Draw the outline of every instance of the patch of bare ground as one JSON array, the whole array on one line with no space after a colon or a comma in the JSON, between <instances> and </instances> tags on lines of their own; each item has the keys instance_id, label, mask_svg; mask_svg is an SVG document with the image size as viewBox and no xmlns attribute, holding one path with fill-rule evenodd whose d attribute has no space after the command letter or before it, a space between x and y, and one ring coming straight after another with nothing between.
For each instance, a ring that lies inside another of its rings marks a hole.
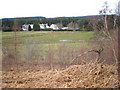
<instances>
[{"instance_id":1,"label":"patch of bare ground","mask_svg":"<svg viewBox=\"0 0 120 90\"><path fill-rule=\"evenodd\" d=\"M118 86L118 79L117 66L115 65L104 65L97 63L88 63L90 64L78 65L72 65L69 67L63 70L59 70L53 69L55 70L41 69L31 68L23 70L15 70L15 67L10 69L6 71L3 71L2 78L2 87L5 88L117 88Z\"/></svg>"}]
</instances>

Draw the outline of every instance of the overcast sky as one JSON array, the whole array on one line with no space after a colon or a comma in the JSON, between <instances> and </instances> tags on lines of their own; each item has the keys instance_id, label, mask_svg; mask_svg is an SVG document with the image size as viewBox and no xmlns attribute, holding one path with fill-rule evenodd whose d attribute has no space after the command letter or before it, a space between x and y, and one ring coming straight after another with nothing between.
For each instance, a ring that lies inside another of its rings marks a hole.
<instances>
[{"instance_id":1,"label":"overcast sky","mask_svg":"<svg viewBox=\"0 0 120 90\"><path fill-rule=\"evenodd\" d=\"M1 11L0 16L0 18L4 18L19 17L23 17L36 16L53 17L70 16L80 16L93 15L97 15L103 4L103 2L108 1L109 5L111 9L114 8L115 8L116 4L119 0L1 0L0 11Z\"/></svg>"}]
</instances>

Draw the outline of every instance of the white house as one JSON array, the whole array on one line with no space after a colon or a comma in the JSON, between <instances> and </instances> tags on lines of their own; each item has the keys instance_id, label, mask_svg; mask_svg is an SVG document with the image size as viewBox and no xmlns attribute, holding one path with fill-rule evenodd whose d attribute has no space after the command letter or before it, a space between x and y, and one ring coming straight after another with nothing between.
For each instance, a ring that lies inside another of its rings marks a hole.
<instances>
[{"instance_id":1,"label":"white house","mask_svg":"<svg viewBox=\"0 0 120 90\"><path fill-rule=\"evenodd\" d=\"M54 30L58 30L59 29L57 25L56 24L52 24L51 26L50 24L50 28Z\"/></svg>"},{"instance_id":2,"label":"white house","mask_svg":"<svg viewBox=\"0 0 120 90\"><path fill-rule=\"evenodd\" d=\"M33 24L28 24L32 27L30 28L33 29Z\"/></svg>"},{"instance_id":3,"label":"white house","mask_svg":"<svg viewBox=\"0 0 120 90\"><path fill-rule=\"evenodd\" d=\"M62 30L64 30L68 29L68 27L63 27Z\"/></svg>"},{"instance_id":4,"label":"white house","mask_svg":"<svg viewBox=\"0 0 120 90\"><path fill-rule=\"evenodd\" d=\"M39 24L39 25L41 29L45 29L45 25L43 24Z\"/></svg>"},{"instance_id":5,"label":"white house","mask_svg":"<svg viewBox=\"0 0 120 90\"><path fill-rule=\"evenodd\" d=\"M47 25L49 24L39 24L40 28L42 29L51 28Z\"/></svg>"},{"instance_id":6,"label":"white house","mask_svg":"<svg viewBox=\"0 0 120 90\"><path fill-rule=\"evenodd\" d=\"M29 25L31 26L31 29L33 29L33 24L26 24L22 25L22 30L24 31L28 31Z\"/></svg>"},{"instance_id":7,"label":"white house","mask_svg":"<svg viewBox=\"0 0 120 90\"><path fill-rule=\"evenodd\" d=\"M22 30L24 31L28 31L28 26L30 25L25 24L23 25L22 26Z\"/></svg>"},{"instance_id":8,"label":"white house","mask_svg":"<svg viewBox=\"0 0 120 90\"><path fill-rule=\"evenodd\" d=\"M46 25L46 28L50 28L50 25L49 27L47 23Z\"/></svg>"},{"instance_id":9,"label":"white house","mask_svg":"<svg viewBox=\"0 0 120 90\"><path fill-rule=\"evenodd\" d=\"M55 24L51 24L49 27L48 24L39 24L40 28L43 29L48 29L59 30L60 28ZM29 25L31 26L31 28L32 30L34 25L33 24L24 24L23 26L22 24L22 30L24 31L28 31L29 27ZM66 30L64 29L68 29L68 27L62 27L61 29Z\"/></svg>"}]
</instances>

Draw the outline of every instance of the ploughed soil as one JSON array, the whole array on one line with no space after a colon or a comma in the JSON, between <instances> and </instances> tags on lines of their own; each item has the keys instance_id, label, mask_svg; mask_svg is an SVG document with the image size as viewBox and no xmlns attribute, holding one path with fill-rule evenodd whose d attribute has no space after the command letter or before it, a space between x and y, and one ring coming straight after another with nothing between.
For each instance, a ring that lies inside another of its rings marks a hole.
<instances>
[{"instance_id":1,"label":"ploughed soil","mask_svg":"<svg viewBox=\"0 0 120 90\"><path fill-rule=\"evenodd\" d=\"M87 64L79 65L72 65L63 69L60 69L56 67L52 68L48 68L48 66L44 64L40 64L38 63L31 65L33 64L28 64L24 62L24 64L22 63L23 64L11 65L13 64L3 66L2 79L2 88L117 88L118 86L118 76L117 69L116 65L104 65L97 63L96 62Z\"/></svg>"}]
</instances>

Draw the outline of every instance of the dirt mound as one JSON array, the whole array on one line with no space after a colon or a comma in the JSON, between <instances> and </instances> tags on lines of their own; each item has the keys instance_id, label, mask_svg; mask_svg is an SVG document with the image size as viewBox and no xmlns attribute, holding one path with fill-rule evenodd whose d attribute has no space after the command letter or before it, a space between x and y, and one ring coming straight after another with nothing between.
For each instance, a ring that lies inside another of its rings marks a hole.
<instances>
[{"instance_id":1,"label":"dirt mound","mask_svg":"<svg viewBox=\"0 0 120 90\"><path fill-rule=\"evenodd\" d=\"M86 65L78 65L72 66L65 70L60 73L62 74L58 76L57 81L63 83L65 83L64 86L65 87L83 88L113 88L117 87L118 79L117 70L116 72L116 67L114 66L108 66L97 64L98 65L94 64L90 64Z\"/></svg>"},{"instance_id":2,"label":"dirt mound","mask_svg":"<svg viewBox=\"0 0 120 90\"><path fill-rule=\"evenodd\" d=\"M91 64L81 65L73 65L64 70L59 70L61 71L55 70L48 70L50 71L44 70L45 71L30 69L32 70L20 71L17 72L13 70L11 71L3 72L3 78L2 76L3 81L2 86L4 88L117 88L118 86L118 78L117 67L114 65L104 65L92 63Z\"/></svg>"}]
</instances>

